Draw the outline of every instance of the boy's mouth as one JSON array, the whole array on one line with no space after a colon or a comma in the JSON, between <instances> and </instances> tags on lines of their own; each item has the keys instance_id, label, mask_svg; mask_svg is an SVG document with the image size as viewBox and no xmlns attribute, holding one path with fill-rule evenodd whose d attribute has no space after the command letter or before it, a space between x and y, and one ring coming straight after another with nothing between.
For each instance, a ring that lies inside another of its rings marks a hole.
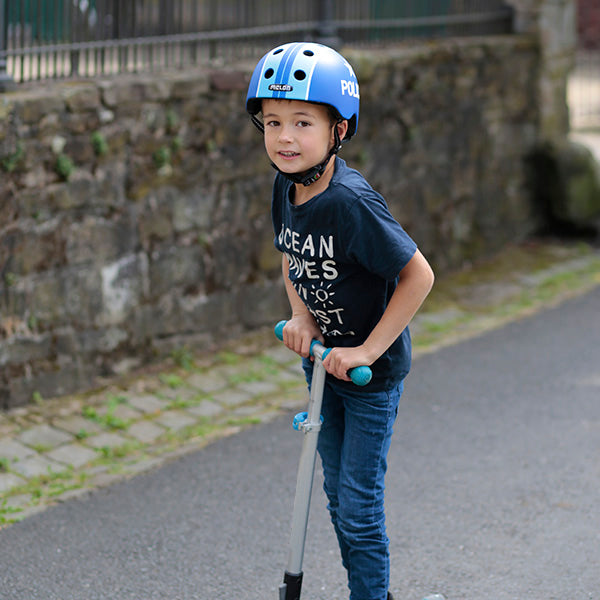
<instances>
[{"instance_id":1,"label":"boy's mouth","mask_svg":"<svg viewBox=\"0 0 600 600\"><path fill-rule=\"evenodd\" d=\"M292 158L300 155L298 154L300 153L289 151L281 151L277 153L284 158Z\"/></svg>"}]
</instances>

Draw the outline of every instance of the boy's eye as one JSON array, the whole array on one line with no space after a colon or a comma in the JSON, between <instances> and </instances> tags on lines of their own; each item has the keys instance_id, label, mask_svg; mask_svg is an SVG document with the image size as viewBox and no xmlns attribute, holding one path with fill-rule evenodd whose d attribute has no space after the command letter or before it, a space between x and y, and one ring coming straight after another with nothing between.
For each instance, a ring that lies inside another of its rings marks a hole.
<instances>
[{"instance_id":1,"label":"boy's eye","mask_svg":"<svg viewBox=\"0 0 600 600\"><path fill-rule=\"evenodd\" d=\"M267 120L265 123L266 126L271 127L275 127L279 125L279 122L275 120Z\"/></svg>"},{"instance_id":2,"label":"boy's eye","mask_svg":"<svg viewBox=\"0 0 600 600\"><path fill-rule=\"evenodd\" d=\"M298 126L301 127L306 127L310 126L310 123L306 121L300 121L299 123L298 121Z\"/></svg>"}]
</instances>

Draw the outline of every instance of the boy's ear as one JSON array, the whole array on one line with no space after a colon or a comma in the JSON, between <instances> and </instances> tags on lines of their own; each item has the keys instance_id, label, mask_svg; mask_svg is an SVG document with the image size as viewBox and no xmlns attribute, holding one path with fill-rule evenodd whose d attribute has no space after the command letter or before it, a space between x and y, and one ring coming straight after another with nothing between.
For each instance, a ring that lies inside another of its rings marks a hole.
<instances>
[{"instance_id":1,"label":"boy's ear","mask_svg":"<svg viewBox=\"0 0 600 600\"><path fill-rule=\"evenodd\" d=\"M344 120L339 121L336 125L338 133L340 140L343 140L348 130L348 120L344 119Z\"/></svg>"}]
</instances>

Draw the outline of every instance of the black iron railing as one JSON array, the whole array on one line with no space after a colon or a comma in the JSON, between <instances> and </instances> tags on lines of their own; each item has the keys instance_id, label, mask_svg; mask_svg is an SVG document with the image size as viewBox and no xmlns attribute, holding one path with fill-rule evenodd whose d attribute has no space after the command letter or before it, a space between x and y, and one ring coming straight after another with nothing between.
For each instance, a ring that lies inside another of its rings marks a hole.
<instances>
[{"instance_id":1,"label":"black iron railing","mask_svg":"<svg viewBox=\"0 0 600 600\"><path fill-rule=\"evenodd\" d=\"M3 80L19 82L36 79L95 76L183 67L215 61L230 61L259 56L274 44L297 39L311 39L330 44L375 44L406 39L508 33L512 31L512 9L499 0L288 0L284 3L277 0L0 0L0 87Z\"/></svg>"}]
</instances>

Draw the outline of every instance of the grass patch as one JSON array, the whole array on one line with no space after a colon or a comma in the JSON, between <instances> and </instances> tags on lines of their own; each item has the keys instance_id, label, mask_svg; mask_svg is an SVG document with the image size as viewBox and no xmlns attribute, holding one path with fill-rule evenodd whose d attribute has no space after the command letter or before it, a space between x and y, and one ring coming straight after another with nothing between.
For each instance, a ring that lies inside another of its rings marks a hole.
<instances>
[{"instance_id":1,"label":"grass patch","mask_svg":"<svg viewBox=\"0 0 600 600\"><path fill-rule=\"evenodd\" d=\"M8 500L4 500L0 506L0 528L7 525L15 523L21 520L23 518L16 515L23 512L23 508L18 507L14 507L8 504Z\"/></svg>"},{"instance_id":2,"label":"grass patch","mask_svg":"<svg viewBox=\"0 0 600 600\"><path fill-rule=\"evenodd\" d=\"M176 349L171 352L171 357L174 361L175 365L187 371L193 371L195 367L195 362L194 357L192 353L189 348L185 347Z\"/></svg>"},{"instance_id":3,"label":"grass patch","mask_svg":"<svg viewBox=\"0 0 600 600\"><path fill-rule=\"evenodd\" d=\"M439 278L413 324L413 343L415 350L424 350L466 335L488 330L509 320L519 318L556 301L591 288L600 283L600 259L591 256L592 248L584 243L571 247L536 244L509 248L496 258L476 264L465 270Z\"/></svg>"},{"instance_id":4,"label":"grass patch","mask_svg":"<svg viewBox=\"0 0 600 600\"><path fill-rule=\"evenodd\" d=\"M10 490L11 495L15 496L20 495L30 495L32 500L31 504L36 505L41 503L45 500L51 499L64 493L71 490L78 489L84 486L88 476L85 472L75 473L72 467L69 467L64 470L59 472L50 471L46 474L36 476L29 479L29 481L20 486L15 487Z\"/></svg>"},{"instance_id":5,"label":"grass patch","mask_svg":"<svg viewBox=\"0 0 600 600\"><path fill-rule=\"evenodd\" d=\"M226 365L233 366L237 366L242 361L242 357L232 352L226 351L217 353L216 358L217 362Z\"/></svg>"},{"instance_id":6,"label":"grass patch","mask_svg":"<svg viewBox=\"0 0 600 600\"><path fill-rule=\"evenodd\" d=\"M183 386L185 382L183 378L179 375L175 373L163 373L159 375L159 380L165 385L172 389L176 389Z\"/></svg>"},{"instance_id":7,"label":"grass patch","mask_svg":"<svg viewBox=\"0 0 600 600\"><path fill-rule=\"evenodd\" d=\"M248 383L267 380L274 378L279 374L281 367L272 358L262 355L248 363L245 369L240 368L235 373L228 375L228 380L231 385L238 385L242 383Z\"/></svg>"},{"instance_id":8,"label":"grass patch","mask_svg":"<svg viewBox=\"0 0 600 600\"><path fill-rule=\"evenodd\" d=\"M132 441L115 447L104 446L96 450L101 454L101 457L106 461L114 461L132 455L142 449L144 445L140 442Z\"/></svg>"},{"instance_id":9,"label":"grass patch","mask_svg":"<svg viewBox=\"0 0 600 600\"><path fill-rule=\"evenodd\" d=\"M118 407L126 402L126 398L123 396L110 396L106 407L106 411L104 414L100 414L97 409L91 406L83 406L82 413L84 417L106 428L114 430L124 430L128 428L131 422L116 415L115 413Z\"/></svg>"}]
</instances>

